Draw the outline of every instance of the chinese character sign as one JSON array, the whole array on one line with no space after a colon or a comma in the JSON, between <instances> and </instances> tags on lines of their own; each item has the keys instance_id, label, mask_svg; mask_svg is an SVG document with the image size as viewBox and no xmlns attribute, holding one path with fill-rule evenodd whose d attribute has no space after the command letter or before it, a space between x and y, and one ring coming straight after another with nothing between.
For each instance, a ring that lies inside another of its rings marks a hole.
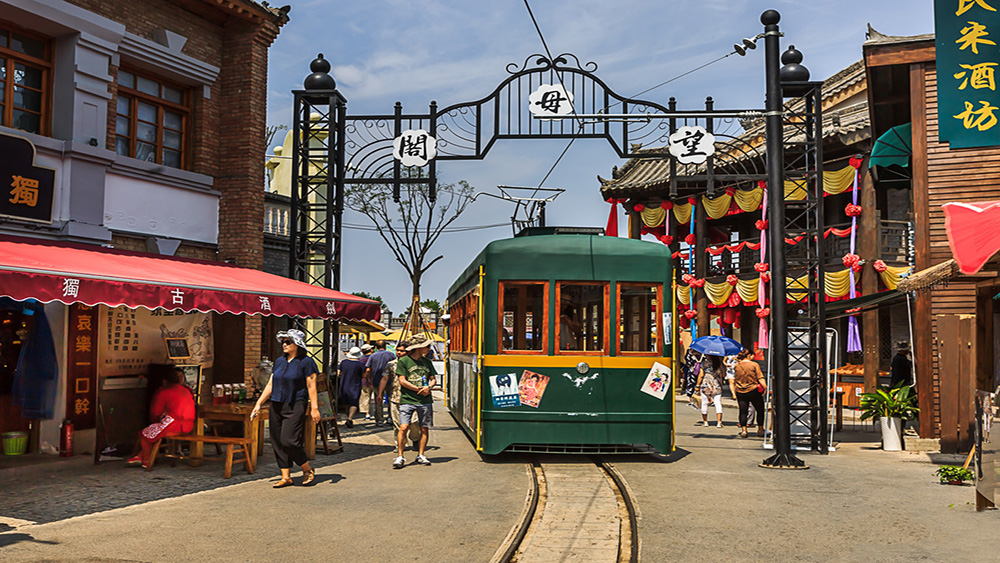
<instances>
[{"instance_id":1,"label":"chinese character sign","mask_svg":"<svg viewBox=\"0 0 1000 563\"><path fill-rule=\"evenodd\" d=\"M67 418L73 421L75 428L82 430L96 428L96 403L98 359L95 341L98 335L98 309L74 303L69 309L68 337L70 345L67 351L67 380L66 384Z\"/></svg>"},{"instance_id":2,"label":"chinese character sign","mask_svg":"<svg viewBox=\"0 0 1000 563\"><path fill-rule=\"evenodd\" d=\"M393 142L393 155L404 166L423 166L436 157L436 139L423 129L418 130L404 130L400 136L395 138Z\"/></svg>"},{"instance_id":3,"label":"chinese character sign","mask_svg":"<svg viewBox=\"0 0 1000 563\"><path fill-rule=\"evenodd\" d=\"M715 137L704 128L699 126L682 126L674 133L669 136L669 151L681 164L700 164L706 161L708 156L714 154L715 149L714 145Z\"/></svg>"},{"instance_id":4,"label":"chinese character sign","mask_svg":"<svg viewBox=\"0 0 1000 563\"><path fill-rule=\"evenodd\" d=\"M0 161L0 183L3 189L0 199L0 217L11 217L36 222L51 223L54 197L55 173L54 169L38 166L35 162L35 148L29 140L12 135L0 134L0 153L3 157Z\"/></svg>"},{"instance_id":5,"label":"chinese character sign","mask_svg":"<svg viewBox=\"0 0 1000 563\"><path fill-rule=\"evenodd\" d=\"M1000 98L997 94L995 72L1000 62L1000 49L997 42L1000 35L1000 0L935 0L936 61L938 101L939 141L949 143L951 149L1000 145Z\"/></svg>"},{"instance_id":6,"label":"chinese character sign","mask_svg":"<svg viewBox=\"0 0 1000 563\"><path fill-rule=\"evenodd\" d=\"M529 111L534 115L542 117L564 115L568 115L573 113L573 94L560 85L543 84L529 95Z\"/></svg>"}]
</instances>

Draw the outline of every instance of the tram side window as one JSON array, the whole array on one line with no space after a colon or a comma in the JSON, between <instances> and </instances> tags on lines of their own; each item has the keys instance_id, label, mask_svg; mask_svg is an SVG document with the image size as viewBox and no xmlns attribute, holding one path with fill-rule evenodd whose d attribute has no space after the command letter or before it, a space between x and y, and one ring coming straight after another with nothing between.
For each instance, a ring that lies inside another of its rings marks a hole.
<instances>
[{"instance_id":1,"label":"tram side window","mask_svg":"<svg viewBox=\"0 0 1000 563\"><path fill-rule=\"evenodd\" d=\"M546 327L545 310L545 283L538 283L503 282L502 316L500 330L503 350L543 351L543 333Z\"/></svg>"},{"instance_id":2,"label":"tram side window","mask_svg":"<svg viewBox=\"0 0 1000 563\"><path fill-rule=\"evenodd\" d=\"M619 351L624 352L657 352L657 337L658 325L656 317L657 313L657 285L626 285L622 284L620 288L620 297L618 306L619 318Z\"/></svg>"},{"instance_id":3,"label":"tram side window","mask_svg":"<svg viewBox=\"0 0 1000 563\"><path fill-rule=\"evenodd\" d=\"M605 285L561 283L560 288L558 348L563 351L602 351L604 347L605 311Z\"/></svg>"}]
</instances>

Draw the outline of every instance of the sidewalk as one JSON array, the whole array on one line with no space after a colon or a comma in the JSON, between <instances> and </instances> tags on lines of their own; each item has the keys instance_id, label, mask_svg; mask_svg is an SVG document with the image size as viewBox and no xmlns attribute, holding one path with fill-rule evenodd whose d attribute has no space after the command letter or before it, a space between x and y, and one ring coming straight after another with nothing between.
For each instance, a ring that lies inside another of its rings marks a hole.
<instances>
[{"instance_id":1,"label":"sidewalk","mask_svg":"<svg viewBox=\"0 0 1000 563\"><path fill-rule=\"evenodd\" d=\"M412 463L416 453L407 452L408 466L392 470L391 426L381 428L357 419L354 429L342 428L346 452L328 456L316 455L317 483L311 487L270 488L278 473L269 447L261 454L258 472L249 476L236 467L230 480L223 479L221 464L209 462L200 467L157 465L152 472L126 467L120 462L81 466L8 479L12 473L0 472L0 532L0 556L0 560L23 561L70 560L189 561L282 561L392 561L404 556L407 561L488 561L521 514L529 479L522 458L483 461L442 405L436 392L435 422L427 455L434 465L426 467ZM292 478L298 483L301 473L295 467Z\"/></svg>"}]
</instances>

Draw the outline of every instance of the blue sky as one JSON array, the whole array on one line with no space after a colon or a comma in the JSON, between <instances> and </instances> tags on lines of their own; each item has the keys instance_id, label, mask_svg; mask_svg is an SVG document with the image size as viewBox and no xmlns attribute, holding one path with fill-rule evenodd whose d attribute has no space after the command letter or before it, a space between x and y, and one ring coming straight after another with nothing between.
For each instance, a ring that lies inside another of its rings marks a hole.
<instances>
[{"instance_id":1,"label":"blue sky","mask_svg":"<svg viewBox=\"0 0 1000 563\"><path fill-rule=\"evenodd\" d=\"M485 97L507 76L504 67L544 50L522 0L362 0L305 0L293 3L289 21L269 51L268 124L292 124L292 89L300 89L310 61L320 52L332 63L339 90L348 100L348 114L390 114L396 100L409 112L425 111L431 99L441 107ZM823 79L861 58L867 23L889 35L913 35L933 32L932 0L753 1L749 0L529 0L552 54L571 53L599 65L596 74L618 93L628 97L732 51L732 44L763 31L758 16L768 8L781 12L782 50L792 43L801 51L812 79ZM549 225L605 226L609 207L599 196L597 174L609 178L612 166L624 164L604 141L577 141L544 185L568 190L547 208ZM763 107L763 48L742 57L734 55L640 97L664 105L672 95L681 109L701 109L706 96L712 96L718 109ZM479 190L497 193L496 184L537 186L565 146L565 142L523 140L498 143L484 161L443 163L437 167L441 182L468 181ZM345 229L342 289L381 295L396 314L409 305L410 281L376 232ZM435 251L445 256L423 277L422 297L443 301L453 280L489 241L512 236L510 226L443 235ZM454 226L488 225L508 222L514 206L491 198L479 198ZM346 225L371 225L363 215L349 210L345 215Z\"/></svg>"}]
</instances>

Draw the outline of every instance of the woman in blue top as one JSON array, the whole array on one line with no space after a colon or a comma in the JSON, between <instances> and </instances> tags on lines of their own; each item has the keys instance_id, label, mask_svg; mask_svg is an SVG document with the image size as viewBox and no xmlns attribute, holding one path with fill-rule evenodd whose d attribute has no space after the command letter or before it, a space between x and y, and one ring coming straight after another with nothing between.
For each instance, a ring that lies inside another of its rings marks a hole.
<instances>
[{"instance_id":1,"label":"woman in blue top","mask_svg":"<svg viewBox=\"0 0 1000 563\"><path fill-rule=\"evenodd\" d=\"M359 409L359 401L362 390L362 381L365 372L366 366L362 359L361 349L353 346L348 352L345 359L339 365L340 388L339 399L339 404L348 407L348 413L345 425L348 429L353 427L353 418Z\"/></svg>"},{"instance_id":2,"label":"woman in blue top","mask_svg":"<svg viewBox=\"0 0 1000 563\"><path fill-rule=\"evenodd\" d=\"M277 464L281 472L281 479L273 485L274 489L293 485L290 475L292 463L300 465L303 472L302 485L310 485L315 479L315 470L310 467L303 445L303 431L305 422L307 397L311 406L311 417L317 424L321 417L318 409L316 381L318 370L314 360L306 355L305 334L301 331L293 329L277 333L277 339L281 342L284 354L275 361L271 376L251 414L255 419L263 402L271 399L269 426L271 439Z\"/></svg>"}]
</instances>

